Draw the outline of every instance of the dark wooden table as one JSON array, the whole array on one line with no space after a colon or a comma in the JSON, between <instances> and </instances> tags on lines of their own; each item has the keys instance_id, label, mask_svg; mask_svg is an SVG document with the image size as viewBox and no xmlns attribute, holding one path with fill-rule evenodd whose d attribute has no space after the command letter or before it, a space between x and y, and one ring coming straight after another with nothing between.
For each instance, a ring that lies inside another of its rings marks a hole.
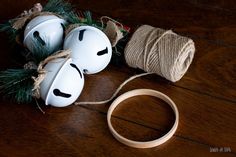
<instances>
[{"instance_id":1,"label":"dark wooden table","mask_svg":"<svg viewBox=\"0 0 236 157\"><path fill-rule=\"evenodd\" d=\"M177 131L171 140L161 146L149 149L137 149L128 147L115 140L109 131L106 120L107 110L110 104L71 106L64 108L42 107L46 114L42 114L34 104L20 104L12 103L8 100L1 100L0 105L0 157L27 157L32 156L36 157L63 156L75 157L80 156L180 156L224 156L231 157L236 156L236 8L234 0L219 0L215 1L195 0L170 1L166 0L154 0L146 1L142 0L130 1L125 0L101 1L93 0L87 1L75 0L71 2L80 10L89 10L98 15L106 15L118 20L132 28L136 28L143 23L166 29L171 29L179 34L192 38L196 44L196 54L193 62L185 76L178 82L172 83L156 75L152 75L137 79L125 86L121 93L138 88L148 88L160 91L168 95L176 104L180 113L180 122ZM113 114L112 122L116 129L124 136L136 140L144 141L154 139L159 137L168 130L173 122L173 114L166 104L154 98L146 96L142 96L125 101ZM127 78L137 73L137 71L125 65L118 66L110 65L99 74L85 76L85 87L78 101L90 100L88 101L102 100L110 97L116 88ZM36 0L12 1L0 1L0 23L17 15L37 2ZM1 70L11 67L16 67L17 63L13 61L14 56L11 52L5 33L0 33L1 51Z\"/></svg>"}]
</instances>

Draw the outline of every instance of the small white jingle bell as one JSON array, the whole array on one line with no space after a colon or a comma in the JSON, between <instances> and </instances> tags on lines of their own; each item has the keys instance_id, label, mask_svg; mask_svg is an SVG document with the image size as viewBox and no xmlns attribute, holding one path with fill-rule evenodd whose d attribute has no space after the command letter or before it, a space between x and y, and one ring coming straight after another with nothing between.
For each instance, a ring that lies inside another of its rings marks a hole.
<instances>
[{"instance_id":1,"label":"small white jingle bell","mask_svg":"<svg viewBox=\"0 0 236 157\"><path fill-rule=\"evenodd\" d=\"M64 32L66 21L54 15L41 15L43 16L38 16L34 18L27 24L25 29L24 32L24 39L23 43L31 52L35 51L36 48L37 50L37 46L34 45L36 44L41 44L41 46L47 46L47 50L48 48L50 52L52 52L56 51L62 47L63 41Z\"/></svg>"},{"instance_id":2,"label":"small white jingle bell","mask_svg":"<svg viewBox=\"0 0 236 157\"><path fill-rule=\"evenodd\" d=\"M68 49L72 50L71 57L76 64L82 69L84 73L89 74L94 74L99 72L103 70L109 63L111 59L112 53L112 47L110 42L107 36L100 30L94 27L90 26L81 26L72 30L66 37L64 43L64 50Z\"/></svg>"},{"instance_id":3,"label":"small white jingle bell","mask_svg":"<svg viewBox=\"0 0 236 157\"><path fill-rule=\"evenodd\" d=\"M76 101L80 94L83 88L84 84L84 78L83 74L79 68L73 63L71 58L67 59L63 58L59 58L53 60L46 64L47 65L43 68L46 70L46 75L43 81L41 82L40 87L40 93L41 97L45 102L46 105L51 105L55 107L64 107L70 105Z\"/></svg>"}]
</instances>

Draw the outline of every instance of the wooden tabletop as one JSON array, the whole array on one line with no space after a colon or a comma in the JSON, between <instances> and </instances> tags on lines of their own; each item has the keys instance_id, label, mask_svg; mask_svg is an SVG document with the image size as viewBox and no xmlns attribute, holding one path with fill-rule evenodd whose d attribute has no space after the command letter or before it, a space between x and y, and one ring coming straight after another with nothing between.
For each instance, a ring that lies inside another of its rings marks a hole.
<instances>
[{"instance_id":1,"label":"wooden tabletop","mask_svg":"<svg viewBox=\"0 0 236 157\"><path fill-rule=\"evenodd\" d=\"M101 105L74 105L63 108L58 108L47 106L40 102L45 114L41 113L35 104L17 104L7 100L0 100L0 157L45 157L58 156L62 157L95 156L163 156L173 157L194 156L217 156L236 157L236 8L234 0L219 0L215 1L193 0L170 1L166 0L138 0L134 1L116 0L105 0L101 1L93 0L88 1L82 0L74 0L70 2L75 5L78 10L89 10L95 14L109 16L134 29L143 24L147 24L164 29L170 29L179 34L192 38L196 45L196 52L193 62L188 71L180 81L172 83L156 75L151 75L136 79L125 86L119 94L138 88L149 88L165 93L175 102L179 110L180 116L179 127L173 137L163 145L148 149L137 149L126 146L118 142L109 131L107 124L106 117L110 103ZM112 123L117 131L122 135L133 140L146 141L156 139L168 131L174 122L174 115L168 105L158 99L146 95L129 99L121 104L115 111L112 118ZM119 66L110 64L105 70L97 74L85 76L85 86L78 101L94 101L108 99L118 86L126 79L140 71L129 67L124 64ZM16 16L24 10L29 8L38 1L34 0L14 1L3 0L0 4L0 22ZM17 55L13 53L8 42L6 34L0 33L1 50L0 65L1 70L19 66L14 60Z\"/></svg>"}]
</instances>

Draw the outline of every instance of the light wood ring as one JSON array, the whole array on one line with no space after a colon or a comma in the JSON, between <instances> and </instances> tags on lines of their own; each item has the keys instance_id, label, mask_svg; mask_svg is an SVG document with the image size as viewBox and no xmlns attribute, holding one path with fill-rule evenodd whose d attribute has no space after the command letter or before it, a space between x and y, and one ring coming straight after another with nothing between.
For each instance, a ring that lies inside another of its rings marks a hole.
<instances>
[{"instance_id":1,"label":"light wood ring","mask_svg":"<svg viewBox=\"0 0 236 157\"><path fill-rule=\"evenodd\" d=\"M107 117L108 126L112 134L116 139L122 143L131 147L140 148L148 148L155 147L164 143L172 137L177 129L179 121L179 113L177 108L175 104L169 97L162 93L154 90L148 89L137 89L125 93L118 97L111 105L108 110ZM144 142L130 140L122 136L118 133L116 132L111 123L111 117L112 113L117 106L123 101L127 99L135 96L139 96L140 95L147 95L159 98L160 99L161 99L170 105L170 106L174 112L175 116L175 120L174 124L170 130L163 136L155 140Z\"/></svg>"}]
</instances>

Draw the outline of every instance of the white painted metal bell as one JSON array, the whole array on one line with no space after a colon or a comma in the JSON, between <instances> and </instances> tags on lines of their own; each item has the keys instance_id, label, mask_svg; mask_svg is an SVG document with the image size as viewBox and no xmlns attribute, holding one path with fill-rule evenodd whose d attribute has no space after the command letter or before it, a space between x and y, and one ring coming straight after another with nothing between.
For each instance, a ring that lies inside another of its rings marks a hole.
<instances>
[{"instance_id":1,"label":"white painted metal bell","mask_svg":"<svg viewBox=\"0 0 236 157\"><path fill-rule=\"evenodd\" d=\"M64 107L70 105L76 101L80 94L83 88L84 84L84 78L83 74L79 68L72 61L72 59L64 59L61 58L50 61L44 68L47 71L46 76L40 85L40 93L41 97L45 102L46 105L51 105L57 107Z\"/></svg>"},{"instance_id":2,"label":"white painted metal bell","mask_svg":"<svg viewBox=\"0 0 236 157\"><path fill-rule=\"evenodd\" d=\"M100 30L94 27L88 26L81 26L74 29L66 36L64 44L64 50L68 49L72 50L71 57L76 64L82 69L84 73L88 74L92 74L97 73L103 70L109 63L111 59L112 53L112 47L110 42L107 36Z\"/></svg>"},{"instance_id":3,"label":"white painted metal bell","mask_svg":"<svg viewBox=\"0 0 236 157\"><path fill-rule=\"evenodd\" d=\"M25 29L24 32L24 39L23 44L32 52L36 50L37 48L36 44L41 44L40 47L43 46L47 46L47 49L51 52L57 51L61 48L63 43L64 29L66 21L54 15L45 15L41 16L38 16L34 18L27 24Z\"/></svg>"}]
</instances>

